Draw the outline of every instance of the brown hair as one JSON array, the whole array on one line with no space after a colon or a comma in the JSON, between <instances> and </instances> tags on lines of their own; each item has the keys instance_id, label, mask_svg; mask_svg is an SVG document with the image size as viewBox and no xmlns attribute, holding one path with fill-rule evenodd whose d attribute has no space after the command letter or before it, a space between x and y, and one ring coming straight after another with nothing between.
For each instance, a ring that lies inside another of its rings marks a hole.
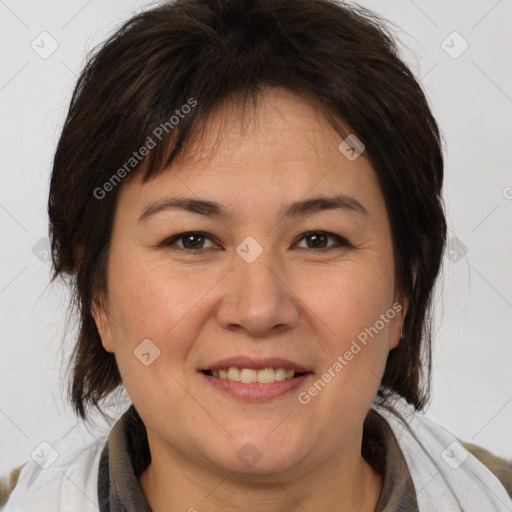
<instances>
[{"instance_id":1,"label":"brown hair","mask_svg":"<svg viewBox=\"0 0 512 512\"><path fill-rule=\"evenodd\" d=\"M235 98L255 98L264 87L283 87L305 97L320 108L340 134L340 121L365 144L365 152L377 175L389 215L393 240L396 286L409 305L404 324L402 341L389 355L379 394L384 399L395 392L420 409L429 398L432 290L439 271L446 235L446 224L442 203L443 159L440 133L420 84L399 57L396 42L381 18L364 8L328 0L176 0L135 15L91 55L77 82L55 156L49 194L50 233L52 245L53 278L70 273L74 304L80 313L79 332L71 363L73 370L70 395L75 411L85 419L89 405L101 410L100 402L122 383L114 355L104 350L91 312L92 301L106 292L106 265L116 201L122 185L141 171L145 181L160 172L179 155L215 106ZM159 141L140 162L129 160L162 125ZM194 100L196 104L175 124L169 120Z\"/></svg>"}]
</instances>

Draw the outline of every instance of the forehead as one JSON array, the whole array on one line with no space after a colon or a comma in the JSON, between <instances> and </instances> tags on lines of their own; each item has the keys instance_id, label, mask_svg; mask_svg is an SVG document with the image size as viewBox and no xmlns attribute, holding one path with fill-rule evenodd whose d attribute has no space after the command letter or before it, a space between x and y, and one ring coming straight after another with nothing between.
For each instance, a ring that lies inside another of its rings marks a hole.
<instances>
[{"instance_id":1,"label":"forehead","mask_svg":"<svg viewBox=\"0 0 512 512\"><path fill-rule=\"evenodd\" d=\"M316 108L312 102L289 90L282 88L267 88L254 98L254 103L249 100L229 99L216 106L211 112L207 120L191 139L186 151L181 154L177 161L185 161L193 163L215 159L215 162L230 161L237 157L241 157L246 151L251 152L252 160L263 162L279 159L286 160L311 159L315 152L319 158L325 157L326 152L339 157L338 145L342 138L323 116L320 108ZM340 126L348 132L347 128L340 121ZM253 152L258 145L258 153Z\"/></svg>"},{"instance_id":2,"label":"forehead","mask_svg":"<svg viewBox=\"0 0 512 512\"><path fill-rule=\"evenodd\" d=\"M169 167L144 184L140 175L123 187L121 201L128 201L132 210L140 211L144 202L155 200L165 194L195 196L223 203L237 202L239 207L256 205L262 208L271 201L277 204L289 203L300 198L330 194L349 194L358 196L366 201L379 200L380 190L371 164L364 154L354 160L348 160L338 148L343 138L310 102L285 89L271 89L260 95L254 108L251 102L228 101L214 109L204 124L196 132L183 152Z\"/></svg>"}]
</instances>

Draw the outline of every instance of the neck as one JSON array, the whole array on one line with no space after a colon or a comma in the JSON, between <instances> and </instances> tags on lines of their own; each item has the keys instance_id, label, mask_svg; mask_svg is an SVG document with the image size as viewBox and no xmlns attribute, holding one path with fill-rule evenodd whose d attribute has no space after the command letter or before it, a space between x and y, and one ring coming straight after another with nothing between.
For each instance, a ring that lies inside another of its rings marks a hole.
<instances>
[{"instance_id":1,"label":"neck","mask_svg":"<svg viewBox=\"0 0 512 512\"><path fill-rule=\"evenodd\" d=\"M289 472L241 475L192 462L181 454L165 448L148 437L152 455L152 462L138 478L152 512L163 512L169 510L227 512L249 509L253 512L317 512L328 510L339 512L351 511L374 512L382 489L382 477L361 456L360 444L357 450L341 449L320 465L300 474L295 469L293 475Z\"/></svg>"}]
</instances>

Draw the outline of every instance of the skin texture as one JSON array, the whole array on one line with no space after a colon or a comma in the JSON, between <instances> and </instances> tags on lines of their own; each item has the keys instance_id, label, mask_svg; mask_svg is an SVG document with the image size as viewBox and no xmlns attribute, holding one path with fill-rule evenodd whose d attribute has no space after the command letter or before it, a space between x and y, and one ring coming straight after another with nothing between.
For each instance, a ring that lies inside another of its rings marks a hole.
<instances>
[{"instance_id":1,"label":"skin texture","mask_svg":"<svg viewBox=\"0 0 512 512\"><path fill-rule=\"evenodd\" d=\"M305 406L298 401L296 391L263 403L247 403L214 389L197 370L229 356L280 357L294 361L315 372L298 392L306 390L346 352L360 333L371 326L399 300L395 287L391 232L385 205L374 171L364 154L350 162L337 148L343 138L303 98L283 89L270 89L261 95L256 110L247 109L243 116L234 101L214 111L203 134L180 160L144 185L139 176L123 185L116 210L107 271L108 290L102 308L96 306L94 315L105 349L113 351L128 393L147 428L152 462L139 481L154 512L168 510L286 512L303 510L374 511L383 482L361 456L362 424L378 389L389 350L398 345L405 307ZM282 218L281 208L293 201L338 194L349 195L361 202L368 214L331 209L296 218ZM173 208L137 221L148 204L170 196L212 200L222 204L230 215L219 220ZM246 237L252 237L264 250L256 260L248 264L235 250ZM143 339L151 339L161 354L147 367L133 353ZM245 467L236 454L247 443L255 444L262 456L253 467ZM317 230L333 233L346 239L353 247L341 245L329 236L318 249L305 232ZM164 240L187 231L203 231L213 238L194 239L201 253L182 238L165 247Z\"/></svg>"}]
</instances>

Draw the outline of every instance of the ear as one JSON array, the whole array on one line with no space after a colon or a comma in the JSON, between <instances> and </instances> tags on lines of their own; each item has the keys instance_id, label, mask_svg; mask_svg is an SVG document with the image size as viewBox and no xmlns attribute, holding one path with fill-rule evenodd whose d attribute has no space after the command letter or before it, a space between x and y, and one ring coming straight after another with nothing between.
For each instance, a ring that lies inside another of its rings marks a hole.
<instances>
[{"instance_id":1,"label":"ear","mask_svg":"<svg viewBox=\"0 0 512 512\"><path fill-rule=\"evenodd\" d=\"M402 329L404 324L404 320L407 313L408 309L409 302L407 298L401 297L399 295L395 295L395 299L392 308L396 313L390 327L389 348L391 350L396 348L399 344L402 337Z\"/></svg>"},{"instance_id":2,"label":"ear","mask_svg":"<svg viewBox=\"0 0 512 512\"><path fill-rule=\"evenodd\" d=\"M402 338L402 330L407 312L409 308L410 298L403 295L395 286L393 309L398 312L395 317L391 328L389 348L391 350L398 346ZM415 285L418 271L417 266L413 267L412 272L413 290ZM400 304L400 311L397 311L398 307Z\"/></svg>"},{"instance_id":3,"label":"ear","mask_svg":"<svg viewBox=\"0 0 512 512\"><path fill-rule=\"evenodd\" d=\"M113 353L114 351L112 340L112 334L108 312L104 306L97 301L93 300L91 308L92 315L95 321L104 349L109 352Z\"/></svg>"},{"instance_id":4,"label":"ear","mask_svg":"<svg viewBox=\"0 0 512 512\"><path fill-rule=\"evenodd\" d=\"M82 263L84 253L84 249L82 245L79 245L74 248L73 254L74 260L76 267L80 267Z\"/></svg>"}]
</instances>

